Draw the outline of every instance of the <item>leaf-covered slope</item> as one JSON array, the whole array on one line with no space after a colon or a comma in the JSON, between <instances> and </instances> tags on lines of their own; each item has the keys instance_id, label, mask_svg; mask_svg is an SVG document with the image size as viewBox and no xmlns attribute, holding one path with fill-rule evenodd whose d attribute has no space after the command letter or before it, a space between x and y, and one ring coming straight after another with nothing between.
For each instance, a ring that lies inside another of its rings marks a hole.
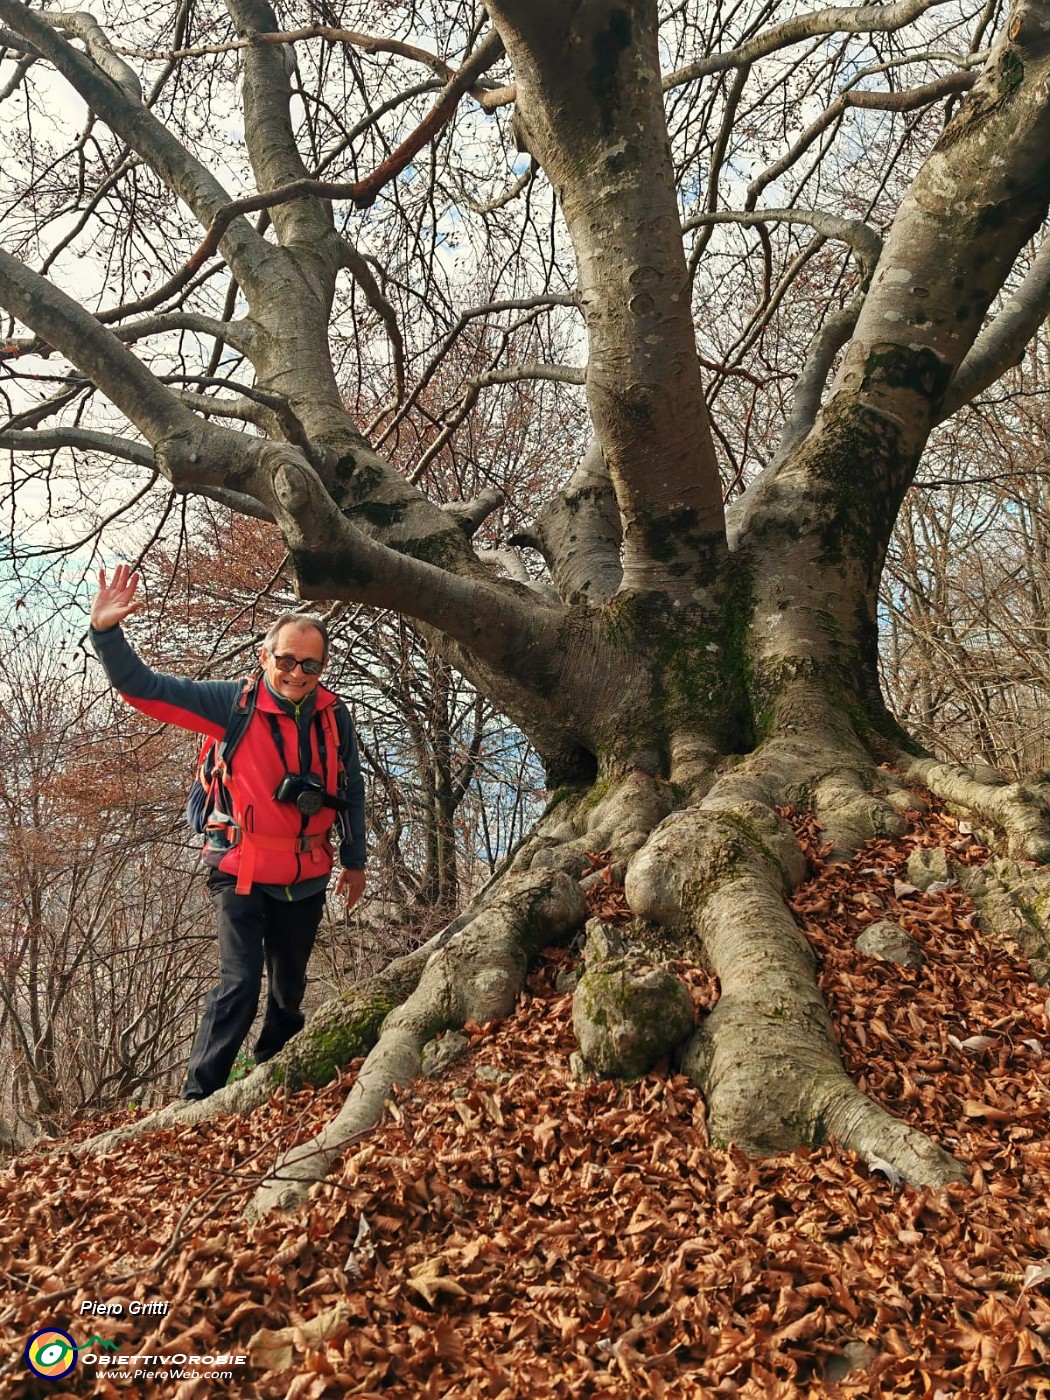
<instances>
[{"instance_id":1,"label":"leaf-covered slope","mask_svg":"<svg viewBox=\"0 0 1050 1400\"><path fill-rule=\"evenodd\" d=\"M1050 1039L1044 997L1020 961L985 946L971 924L972 908L956 885L921 894L908 882L904 863L917 841L980 854L949 818L932 816L906 841L873 841L848 865L824 866L811 830L813 877L796 891L795 910L817 951L848 1070L884 1106L929 1131L971 1167L972 1183L938 1192L897 1187L878 1169L829 1148L757 1161L708 1146L702 1100L684 1077L658 1072L631 1086L571 1082L571 998L553 990L565 953L538 967L516 1015L493 1029L469 1027L470 1049L442 1079L415 1084L312 1198L308 1214L246 1226L239 1213L273 1157L330 1117L348 1082L274 1101L248 1120L226 1119L128 1144L108 1159L23 1154L0 1177L0 1316L9 1364L0 1381L3 1395L32 1394L20 1358L26 1336L49 1321L88 1337L78 1312L83 1298L167 1301L167 1318L107 1318L102 1332L130 1353L249 1350L256 1364L221 1393L248 1396L775 1396L844 1395L998 1397L1042 1394L1050 1368L1050 1096L1045 1079ZM868 924L888 917L904 925L921 945L925 966L915 972L856 953L853 940ZM47 1394L166 1395L165 1385L108 1387L80 1367ZM701 972L683 969L702 1008L717 990ZM179 1395L215 1394L205 1380Z\"/></svg>"}]
</instances>

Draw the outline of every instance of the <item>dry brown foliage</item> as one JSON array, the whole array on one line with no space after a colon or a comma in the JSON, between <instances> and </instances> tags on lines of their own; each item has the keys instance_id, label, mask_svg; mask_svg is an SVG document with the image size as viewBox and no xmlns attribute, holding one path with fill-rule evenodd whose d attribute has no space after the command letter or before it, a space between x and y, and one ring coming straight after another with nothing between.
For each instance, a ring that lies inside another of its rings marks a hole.
<instances>
[{"instance_id":1,"label":"dry brown foliage","mask_svg":"<svg viewBox=\"0 0 1050 1400\"><path fill-rule=\"evenodd\" d=\"M107 1319L94 1325L128 1352L250 1350L255 1364L221 1393L248 1397L751 1396L986 1397L1050 1395L1050 1099L1045 1070L1050 1042L1044 996L1019 960L988 949L972 926L972 909L957 887L922 895L907 885L903 867L914 842L951 845L965 858L983 854L948 816L924 818L909 839L872 841L849 865L825 865L813 824L801 821L814 872L793 903L815 950L849 1070L886 1107L932 1133L971 1167L971 1183L941 1191L904 1189L835 1147L757 1160L709 1146L703 1103L691 1084L666 1066L633 1085L571 1082L571 998L553 989L568 954L555 952L535 970L515 1017L496 1027L467 1027L472 1047L443 1080L413 1084L331 1180L314 1190L308 1214L246 1226L239 1212L274 1154L323 1125L346 1091L349 1075L321 1092L278 1097L248 1120L227 1119L145 1138L102 1160L25 1154L9 1163L0 1183L0 1305L6 1351L18 1358L27 1335L50 1322L88 1336L78 1310L82 1299L167 1301L166 1319ZM921 944L927 962L917 973L858 954L853 940L868 922L888 916L904 924ZM172 1389L109 1383L79 1367L47 1395L212 1395L206 1379ZM34 1394L18 1359L0 1382L4 1395ZM710 977L683 966L702 1008L717 995Z\"/></svg>"}]
</instances>

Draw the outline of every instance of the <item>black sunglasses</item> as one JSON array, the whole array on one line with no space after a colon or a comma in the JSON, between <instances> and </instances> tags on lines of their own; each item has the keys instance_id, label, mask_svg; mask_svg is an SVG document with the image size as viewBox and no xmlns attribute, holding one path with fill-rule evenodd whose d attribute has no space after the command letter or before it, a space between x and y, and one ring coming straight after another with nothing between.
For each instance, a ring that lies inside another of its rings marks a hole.
<instances>
[{"instance_id":1,"label":"black sunglasses","mask_svg":"<svg viewBox=\"0 0 1050 1400\"><path fill-rule=\"evenodd\" d=\"M302 668L303 673L308 676L317 676L324 670L325 661L312 658L301 660L289 654L272 654L272 658L278 670L283 673L289 674L294 673L297 666Z\"/></svg>"}]
</instances>

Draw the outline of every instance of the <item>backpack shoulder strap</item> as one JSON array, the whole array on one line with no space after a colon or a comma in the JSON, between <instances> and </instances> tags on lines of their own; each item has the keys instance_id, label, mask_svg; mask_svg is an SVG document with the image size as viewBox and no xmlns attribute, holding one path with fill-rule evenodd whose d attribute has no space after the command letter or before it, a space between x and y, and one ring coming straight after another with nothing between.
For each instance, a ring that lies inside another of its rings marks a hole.
<instances>
[{"instance_id":1,"label":"backpack shoulder strap","mask_svg":"<svg viewBox=\"0 0 1050 1400\"><path fill-rule=\"evenodd\" d=\"M343 774L341 746L345 732L345 722L348 718L342 701L337 698L317 714L318 737L326 790L330 793L335 794L341 785Z\"/></svg>"},{"instance_id":2,"label":"backpack shoulder strap","mask_svg":"<svg viewBox=\"0 0 1050 1400\"><path fill-rule=\"evenodd\" d=\"M352 720L349 708L345 701L340 696L335 696L332 704L329 708L334 717L339 735L341 740L352 727Z\"/></svg>"},{"instance_id":3,"label":"backpack shoulder strap","mask_svg":"<svg viewBox=\"0 0 1050 1400\"><path fill-rule=\"evenodd\" d=\"M198 833L204 832L210 815L215 810L226 810L228 802L223 780L229 774L229 762L233 752L243 736L254 709L257 692L258 678L253 676L245 680L232 704L225 731L221 741L205 735L199 750L196 775L187 800L187 818L192 829Z\"/></svg>"},{"instance_id":4,"label":"backpack shoulder strap","mask_svg":"<svg viewBox=\"0 0 1050 1400\"><path fill-rule=\"evenodd\" d=\"M258 692L259 678L256 674L245 679L231 709L223 739L216 747L216 757L223 767L228 768L233 755L243 736L255 709Z\"/></svg>"},{"instance_id":5,"label":"backpack shoulder strap","mask_svg":"<svg viewBox=\"0 0 1050 1400\"><path fill-rule=\"evenodd\" d=\"M342 750L349 738L355 732L350 708L343 699L337 696L332 708L338 742L338 750L340 767L342 771Z\"/></svg>"}]
</instances>

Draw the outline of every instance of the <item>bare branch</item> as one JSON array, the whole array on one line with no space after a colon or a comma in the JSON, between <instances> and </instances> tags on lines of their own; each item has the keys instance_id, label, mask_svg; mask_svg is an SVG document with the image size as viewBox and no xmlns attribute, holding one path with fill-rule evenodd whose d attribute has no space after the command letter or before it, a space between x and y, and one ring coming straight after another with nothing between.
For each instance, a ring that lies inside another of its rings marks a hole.
<instances>
[{"instance_id":1,"label":"bare branch","mask_svg":"<svg viewBox=\"0 0 1050 1400\"><path fill-rule=\"evenodd\" d=\"M708 213L714 212L718 203L719 178L725 159L734 122L739 109L739 104L750 74L750 67L744 66L735 75L727 96L718 134L713 146L709 163L705 208ZM710 240L714 227L709 224L704 232L700 235L691 251L687 266L690 282L695 276L696 270Z\"/></svg>"},{"instance_id":2,"label":"bare branch","mask_svg":"<svg viewBox=\"0 0 1050 1400\"><path fill-rule=\"evenodd\" d=\"M203 388L238 389L245 403L255 403L270 416L267 420L277 429L270 434L275 438L283 437L287 441L299 447L314 465L318 466L307 432L288 399L283 396L229 379L201 374L188 375L164 375L159 381L166 384L179 384L189 382Z\"/></svg>"},{"instance_id":3,"label":"bare branch","mask_svg":"<svg viewBox=\"0 0 1050 1400\"><path fill-rule=\"evenodd\" d=\"M74 402L77 398L92 393L93 387L88 381L77 376L76 380L54 395L10 416L4 426L4 430L22 430L34 428Z\"/></svg>"},{"instance_id":4,"label":"bare branch","mask_svg":"<svg viewBox=\"0 0 1050 1400\"><path fill-rule=\"evenodd\" d=\"M207 498L238 514L270 523L276 523L276 519L272 511L252 496L224 488L205 485L197 485L194 490L194 494Z\"/></svg>"},{"instance_id":5,"label":"bare branch","mask_svg":"<svg viewBox=\"0 0 1050 1400\"><path fill-rule=\"evenodd\" d=\"M247 397L212 396L190 390L178 390L177 395L181 402L203 417L219 417L251 424L273 438L279 438L283 436L279 419L272 409Z\"/></svg>"},{"instance_id":6,"label":"bare branch","mask_svg":"<svg viewBox=\"0 0 1050 1400\"><path fill-rule=\"evenodd\" d=\"M18 60L13 75L0 91L0 103L15 93L22 84L26 74L37 60L35 55L25 55Z\"/></svg>"},{"instance_id":7,"label":"bare branch","mask_svg":"<svg viewBox=\"0 0 1050 1400\"><path fill-rule=\"evenodd\" d=\"M535 586L534 582L520 557L512 548L506 547L478 549L478 557L483 563L490 564L504 571L507 576L516 582L530 587Z\"/></svg>"},{"instance_id":8,"label":"bare branch","mask_svg":"<svg viewBox=\"0 0 1050 1400\"><path fill-rule=\"evenodd\" d=\"M394 307L384 295L367 261L345 237L340 240L340 249L343 265L350 273L364 294L368 303L381 319L386 329L394 361L395 393L395 403L400 404L404 399L405 381L404 343Z\"/></svg>"},{"instance_id":9,"label":"bare branch","mask_svg":"<svg viewBox=\"0 0 1050 1400\"><path fill-rule=\"evenodd\" d=\"M797 16L760 34L749 42L729 52L709 55L666 76L663 85L666 90L707 75L750 64L773 52L824 34L844 33L893 32L902 28L926 11L949 0L897 0L898 3L834 7Z\"/></svg>"},{"instance_id":10,"label":"bare branch","mask_svg":"<svg viewBox=\"0 0 1050 1400\"><path fill-rule=\"evenodd\" d=\"M941 414L942 421L985 390L1013 365L1020 362L1025 348L1050 313L1050 239L1044 239L1023 281L1007 299L1005 307L980 334L957 371L948 389Z\"/></svg>"},{"instance_id":11,"label":"bare branch","mask_svg":"<svg viewBox=\"0 0 1050 1400\"><path fill-rule=\"evenodd\" d=\"M313 472L287 458L276 459L271 477L279 523L290 550L302 598L342 598L392 608L435 627L464 646L473 657L500 668L505 675L518 676L523 666L522 647L543 643L556 646L555 623L563 610L553 608L538 617L534 602L523 597L518 586L466 578L398 552L366 536L341 514Z\"/></svg>"},{"instance_id":12,"label":"bare branch","mask_svg":"<svg viewBox=\"0 0 1050 1400\"><path fill-rule=\"evenodd\" d=\"M816 331L807 348L801 373L795 383L789 414L783 429L774 460L774 464L784 459L794 446L804 438L816 420L824 387L836 356L853 334L863 305L864 295L861 291L849 305L837 311Z\"/></svg>"},{"instance_id":13,"label":"bare branch","mask_svg":"<svg viewBox=\"0 0 1050 1400\"><path fill-rule=\"evenodd\" d=\"M473 382L479 388L489 387L497 384L518 382L530 380L540 380L581 385L585 384L586 370L577 366L534 363L520 363L515 365L490 369L477 377Z\"/></svg>"},{"instance_id":14,"label":"bare branch","mask_svg":"<svg viewBox=\"0 0 1050 1400\"><path fill-rule=\"evenodd\" d=\"M755 342L772 319L794 281L806 266L825 244L826 240L823 234L816 233L812 240L792 258L782 274L775 288L767 292L762 301L752 314L746 327L735 342L726 358L739 359ZM728 364L717 369L717 378L712 379L709 389L709 399L713 399L719 387L719 382L731 377L737 370L736 364Z\"/></svg>"},{"instance_id":15,"label":"bare branch","mask_svg":"<svg viewBox=\"0 0 1050 1400\"><path fill-rule=\"evenodd\" d=\"M504 500L504 493L493 487L484 489L473 501L455 502L449 503L442 508L445 514L453 518L469 539L471 539L487 518L500 508Z\"/></svg>"},{"instance_id":16,"label":"bare branch","mask_svg":"<svg viewBox=\"0 0 1050 1400\"><path fill-rule=\"evenodd\" d=\"M12 430L0 431L0 449L15 449L25 452L53 452L65 449L95 452L129 461L151 470L155 464L152 449L146 444L98 431L70 427L55 430L21 431Z\"/></svg>"},{"instance_id":17,"label":"bare branch","mask_svg":"<svg viewBox=\"0 0 1050 1400\"><path fill-rule=\"evenodd\" d=\"M858 219L851 219L818 210L789 208L746 211L722 211L693 216L682 223L683 232L707 225L732 223L749 226L771 223L796 223L811 227L825 238L841 240L849 245L866 273L871 271L881 254L883 241L871 226Z\"/></svg>"},{"instance_id":18,"label":"bare branch","mask_svg":"<svg viewBox=\"0 0 1050 1400\"><path fill-rule=\"evenodd\" d=\"M560 601L557 594L550 584L531 577L521 557L510 546L477 550L478 558L484 563L498 569L502 569L507 577L531 590L547 601L556 603Z\"/></svg>"},{"instance_id":19,"label":"bare branch","mask_svg":"<svg viewBox=\"0 0 1050 1400\"><path fill-rule=\"evenodd\" d=\"M104 327L69 297L0 249L0 303L43 336L62 354L90 376L95 384L134 423L152 445L149 462L180 490L191 489L258 518L270 518L272 456L295 451L272 446L264 439L244 436L229 429L206 423L181 402L180 397L155 378L111 331ZM56 443L69 446L68 430L57 430ZM107 436L91 434L84 445L93 446ZM297 452L293 458L309 471L310 467ZM240 489L250 485L251 494Z\"/></svg>"},{"instance_id":20,"label":"bare branch","mask_svg":"<svg viewBox=\"0 0 1050 1400\"><path fill-rule=\"evenodd\" d=\"M70 298L0 249L0 302L85 372L153 444L155 466L180 490L247 493L273 511L291 552L303 596L350 599L396 609L440 629L480 659L515 675L524 653L546 627L511 585L481 584L419 560L369 538L341 514L310 463L295 449L238 433L200 420L165 386L156 380L118 339Z\"/></svg>"},{"instance_id":21,"label":"bare branch","mask_svg":"<svg viewBox=\"0 0 1050 1400\"><path fill-rule=\"evenodd\" d=\"M187 331L227 341L244 354L251 342L245 326L192 313L172 312L127 323L113 328L113 333L125 344L174 331ZM39 337L14 337L0 344L0 362L9 359L16 359L31 355L47 359L55 349ZM101 323L105 322L106 313L101 313L95 318Z\"/></svg>"},{"instance_id":22,"label":"bare branch","mask_svg":"<svg viewBox=\"0 0 1050 1400\"><path fill-rule=\"evenodd\" d=\"M482 216L493 213L507 206L525 190L534 178L535 170L531 163L526 169L502 194L486 202L478 202L467 197L464 202L473 212Z\"/></svg>"},{"instance_id":23,"label":"bare branch","mask_svg":"<svg viewBox=\"0 0 1050 1400\"><path fill-rule=\"evenodd\" d=\"M121 88L131 100L142 103L142 86L138 74L117 55L107 35L93 15L86 11L65 13L56 11L40 11L40 16L46 23L71 35L83 42L90 58L102 72Z\"/></svg>"},{"instance_id":24,"label":"bare branch","mask_svg":"<svg viewBox=\"0 0 1050 1400\"><path fill-rule=\"evenodd\" d=\"M878 520L893 523L933 425L939 420L951 380L975 339L997 289L1003 285L1018 254L1045 219L1050 198L1050 107L1046 102L1050 49L1043 6L1016 0L1011 19L983 72L928 156L897 213L849 345L827 399L804 446L784 460L772 477L772 487L748 491L759 511L772 493L795 491L811 472L819 481L823 447L829 440L878 439ZM872 508L857 492L861 510Z\"/></svg>"},{"instance_id":25,"label":"bare branch","mask_svg":"<svg viewBox=\"0 0 1050 1400\"><path fill-rule=\"evenodd\" d=\"M845 90L806 129L781 157L748 184L747 207L752 209L756 200L767 187L787 171L824 132L842 117L848 108L905 112L921 109L947 96L968 91L976 82L976 75L970 72L957 72L904 92Z\"/></svg>"},{"instance_id":26,"label":"bare branch","mask_svg":"<svg viewBox=\"0 0 1050 1400\"><path fill-rule=\"evenodd\" d=\"M113 327L114 333L127 345L155 335L161 335L174 331L186 331L224 341L245 355L251 350L251 328L246 323L214 318L191 312L170 312L133 321Z\"/></svg>"},{"instance_id":27,"label":"bare branch","mask_svg":"<svg viewBox=\"0 0 1050 1400\"><path fill-rule=\"evenodd\" d=\"M126 317L149 312L183 290L189 290L205 281L222 267L217 264L201 273L201 269L215 248L211 248L207 254L198 259L196 254L189 259L186 265L154 291L137 300L99 311L96 318L103 324L111 325ZM244 345L250 346L250 328L243 325ZM250 285L255 280L248 274Z\"/></svg>"}]
</instances>

